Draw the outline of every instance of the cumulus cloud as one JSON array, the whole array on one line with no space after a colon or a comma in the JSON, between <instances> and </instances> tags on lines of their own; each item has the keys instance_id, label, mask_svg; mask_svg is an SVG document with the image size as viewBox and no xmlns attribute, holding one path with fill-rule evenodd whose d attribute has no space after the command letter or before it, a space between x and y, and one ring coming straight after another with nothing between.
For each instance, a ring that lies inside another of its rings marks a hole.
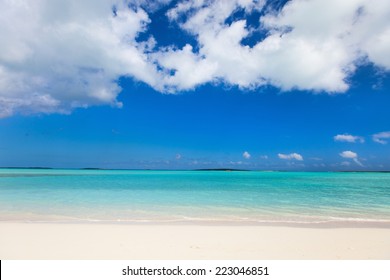
<instances>
[{"instance_id":1,"label":"cumulus cloud","mask_svg":"<svg viewBox=\"0 0 390 280\"><path fill-rule=\"evenodd\" d=\"M74 108L105 104L118 107L123 105L116 99L121 90L118 81L121 77L128 77L146 83L158 91L174 93L178 91L189 90L206 83L221 83L251 89L266 85L272 85L284 90L298 89L333 93L346 91L349 87L348 79L362 62L370 62L386 71L390 71L390 2L386 0L376 0L374 6L370 0L339 1L335 0L291 0L279 11L272 10L267 0L181 0L165 14L176 28L180 28L192 36L193 40L179 46L175 45L161 47L147 28L153 19L153 11L168 4L170 0L148 1L143 0L67 1L54 0L18 1L0 0L0 34L2 41L0 48L0 118L19 113L68 113ZM247 20L249 16L258 17L257 24ZM257 39L253 34L265 34Z\"/></svg>"},{"instance_id":2,"label":"cumulus cloud","mask_svg":"<svg viewBox=\"0 0 390 280\"><path fill-rule=\"evenodd\" d=\"M340 153L340 156L344 158L354 159L357 158L357 153L350 151L344 151Z\"/></svg>"},{"instance_id":3,"label":"cumulus cloud","mask_svg":"<svg viewBox=\"0 0 390 280\"><path fill-rule=\"evenodd\" d=\"M187 44L181 50L177 50L170 48L152 56L159 62L157 63L165 69L173 69L176 74L170 75L166 75L162 78L161 83L158 87L169 92L174 91L177 89L184 90L192 89L195 86L210 81L210 77L213 77L216 69L217 65L193 53L191 45Z\"/></svg>"},{"instance_id":4,"label":"cumulus cloud","mask_svg":"<svg viewBox=\"0 0 390 280\"><path fill-rule=\"evenodd\" d=\"M314 0L310 1L296 0L289 1L280 12L267 13L259 19L261 24L257 31L267 32L267 36L252 46L245 45L241 42L252 35L255 30L249 26L245 16L237 19L228 24L227 21L235 11L241 10L247 15L263 8L266 1L245 1L233 0L229 1L217 0L213 1L189 0L178 4L168 12L168 17L173 21L178 21L182 28L195 36L200 46L199 50L190 55L196 55L206 66L214 65L212 73L208 78L209 82L220 80L226 83L242 87L251 88L267 84L271 84L285 90L295 89L335 92L345 92L349 87L347 79L355 70L358 64L365 58L386 70L390 69L389 53L390 45L390 24L388 20L390 13L390 3L385 0L379 0L377 5L373 6L369 0L340 1L336 0ZM173 68L177 71L172 78L172 86L176 85L177 89L186 88L181 82L178 68ZM187 72L187 76L192 72Z\"/></svg>"},{"instance_id":5,"label":"cumulus cloud","mask_svg":"<svg viewBox=\"0 0 390 280\"><path fill-rule=\"evenodd\" d=\"M303 160L303 157L299 154L298 153L284 154L279 153L278 156L280 159L289 160L294 160L292 159L296 160L301 161Z\"/></svg>"},{"instance_id":6,"label":"cumulus cloud","mask_svg":"<svg viewBox=\"0 0 390 280\"><path fill-rule=\"evenodd\" d=\"M345 142L355 143L357 142L364 143L365 141L363 137L350 135L351 134L340 134L335 136L334 137L334 141Z\"/></svg>"},{"instance_id":7,"label":"cumulus cloud","mask_svg":"<svg viewBox=\"0 0 390 280\"><path fill-rule=\"evenodd\" d=\"M360 166L364 166L363 165L358 159L358 157L357 153L350 151L344 151L339 154L339 155L344 158L348 159L352 159L354 162Z\"/></svg>"},{"instance_id":8,"label":"cumulus cloud","mask_svg":"<svg viewBox=\"0 0 390 280\"><path fill-rule=\"evenodd\" d=\"M246 151L242 154L243 158L248 159L252 158L251 157L250 153Z\"/></svg>"},{"instance_id":9,"label":"cumulus cloud","mask_svg":"<svg viewBox=\"0 0 390 280\"><path fill-rule=\"evenodd\" d=\"M385 131L387 132L381 132L373 135L372 137L373 141L381 144L387 144L387 141L383 139L387 139L390 138L390 131Z\"/></svg>"},{"instance_id":10,"label":"cumulus cloud","mask_svg":"<svg viewBox=\"0 0 390 280\"><path fill-rule=\"evenodd\" d=\"M148 60L146 54L146 44L138 44L135 39L140 32L144 31L150 20L147 13L142 8L134 9L130 8L122 1L79 1L75 0L63 1L56 0L18 1L10 1L0 0L0 35L2 39L0 46L0 117L9 116L16 112L30 113L41 112L68 112L77 107L87 107L92 105L107 104L118 107L123 106L115 99L121 90L117 82L119 77L128 76L145 82L153 86L156 84L157 70Z\"/></svg>"}]
</instances>

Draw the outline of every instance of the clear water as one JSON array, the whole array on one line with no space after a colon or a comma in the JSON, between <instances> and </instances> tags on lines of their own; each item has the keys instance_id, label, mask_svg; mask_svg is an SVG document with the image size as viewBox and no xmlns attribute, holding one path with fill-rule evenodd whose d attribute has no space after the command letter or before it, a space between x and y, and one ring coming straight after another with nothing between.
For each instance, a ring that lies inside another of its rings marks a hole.
<instances>
[{"instance_id":1,"label":"clear water","mask_svg":"<svg viewBox=\"0 0 390 280\"><path fill-rule=\"evenodd\" d=\"M390 173L338 173L280 172L232 172L210 171L125 171L103 170L47 170L25 169L0 169L0 221L68 221L113 222L198 222L299 223L356 222L372 222L390 225Z\"/></svg>"}]
</instances>

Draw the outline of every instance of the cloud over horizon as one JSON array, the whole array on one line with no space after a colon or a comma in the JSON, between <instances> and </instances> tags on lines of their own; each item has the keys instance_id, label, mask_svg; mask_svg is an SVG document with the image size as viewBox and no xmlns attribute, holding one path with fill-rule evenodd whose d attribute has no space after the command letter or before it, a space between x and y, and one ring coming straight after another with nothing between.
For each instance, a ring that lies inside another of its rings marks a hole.
<instances>
[{"instance_id":1,"label":"cloud over horizon","mask_svg":"<svg viewBox=\"0 0 390 280\"><path fill-rule=\"evenodd\" d=\"M278 156L281 159L287 160L291 160L295 159L293 160L303 161L303 157L299 154L298 153L284 154L279 153Z\"/></svg>"},{"instance_id":2,"label":"cloud over horizon","mask_svg":"<svg viewBox=\"0 0 390 280\"><path fill-rule=\"evenodd\" d=\"M334 141L343 142L347 142L354 143L358 142L363 143L365 142L364 138L360 136L355 136L348 134L340 134L335 136L334 137Z\"/></svg>"},{"instance_id":3,"label":"cloud over horizon","mask_svg":"<svg viewBox=\"0 0 390 280\"><path fill-rule=\"evenodd\" d=\"M248 159L252 158L251 157L250 153L246 151L242 154L243 158Z\"/></svg>"},{"instance_id":4,"label":"cloud over horizon","mask_svg":"<svg viewBox=\"0 0 390 280\"><path fill-rule=\"evenodd\" d=\"M358 156L358 154L354 152L350 151L344 151L339 154L339 155L344 158L348 159L352 159L354 162L360 166L363 166L363 164L359 161ZM342 164L345 165L347 164Z\"/></svg>"},{"instance_id":5,"label":"cloud over horizon","mask_svg":"<svg viewBox=\"0 0 390 280\"><path fill-rule=\"evenodd\" d=\"M368 0L337 1L333 0L291 0L279 11L271 9L267 1L236 0L222 1L189 0L181 1L166 11L166 16L173 26L189 34L193 40L181 47L174 42L168 46L161 46L149 29L155 11L168 4L170 0L162 0L151 4L147 1L122 1L118 0L96 1L23 0L17 1L0 0L2 8L0 12L0 36L4 39L0 47L0 118L19 113L70 113L74 108L100 105L123 106L116 98L121 91L118 81L121 77L128 77L147 84L156 90L165 93L174 93L193 89L206 83L225 84L245 89L255 89L269 84L284 91L296 89L316 92L339 93L347 91L350 86L348 80L360 65L370 63L384 71L390 71L390 2L386 0L377 0L374 5ZM257 22L250 22L249 17L255 17ZM255 34L264 34L257 39Z\"/></svg>"},{"instance_id":6,"label":"cloud over horizon","mask_svg":"<svg viewBox=\"0 0 390 280\"><path fill-rule=\"evenodd\" d=\"M387 141L383 139L389 139L390 137L390 131L384 131L386 132L381 132L373 135L372 137L373 141L384 145L385 144L387 144Z\"/></svg>"}]
</instances>

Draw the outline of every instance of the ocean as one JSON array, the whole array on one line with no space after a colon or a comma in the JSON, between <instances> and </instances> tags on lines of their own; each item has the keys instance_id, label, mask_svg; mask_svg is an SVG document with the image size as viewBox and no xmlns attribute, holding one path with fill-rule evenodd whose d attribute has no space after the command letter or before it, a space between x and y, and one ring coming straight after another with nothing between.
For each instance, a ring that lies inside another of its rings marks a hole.
<instances>
[{"instance_id":1,"label":"ocean","mask_svg":"<svg viewBox=\"0 0 390 280\"><path fill-rule=\"evenodd\" d=\"M244 224L290 224L294 225L337 224L356 224L390 226L390 173L334 172L310 172L204 171L163 171L103 170L39 169L0 169L0 221L54 222L131 223L194 223L216 224L221 223Z\"/></svg>"}]
</instances>

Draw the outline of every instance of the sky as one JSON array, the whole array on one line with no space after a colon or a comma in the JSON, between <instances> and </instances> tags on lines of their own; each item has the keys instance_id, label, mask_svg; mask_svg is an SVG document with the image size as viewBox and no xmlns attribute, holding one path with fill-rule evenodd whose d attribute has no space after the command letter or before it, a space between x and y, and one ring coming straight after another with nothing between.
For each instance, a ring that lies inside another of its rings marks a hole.
<instances>
[{"instance_id":1,"label":"sky","mask_svg":"<svg viewBox=\"0 0 390 280\"><path fill-rule=\"evenodd\" d=\"M0 167L108 168L131 169L183 169L228 168L256 170L339 171L348 170L390 170L390 2L386 0L354 0L345 1L331 0L185 0L181 1L107 0L64 1L56 0L0 0L0 143Z\"/></svg>"}]
</instances>

